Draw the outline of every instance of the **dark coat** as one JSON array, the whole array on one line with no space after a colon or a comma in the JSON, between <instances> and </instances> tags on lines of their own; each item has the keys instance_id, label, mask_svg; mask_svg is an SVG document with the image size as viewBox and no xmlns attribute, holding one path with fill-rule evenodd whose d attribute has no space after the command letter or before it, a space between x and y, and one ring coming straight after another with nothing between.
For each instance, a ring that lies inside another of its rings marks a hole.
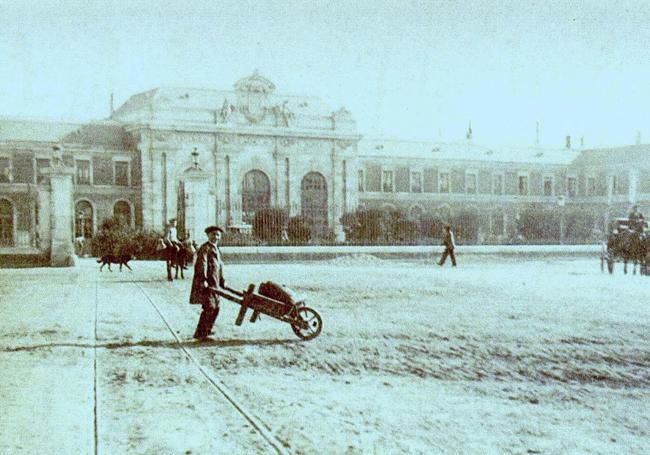
<instances>
[{"instance_id":1,"label":"dark coat","mask_svg":"<svg viewBox=\"0 0 650 455\"><path fill-rule=\"evenodd\" d=\"M207 291L205 284L211 288L222 287L225 283L223 275L223 264L220 253L216 245L206 241L198 250L194 270L194 274L190 298L190 304L218 303L219 298L215 293Z\"/></svg>"},{"instance_id":2,"label":"dark coat","mask_svg":"<svg viewBox=\"0 0 650 455\"><path fill-rule=\"evenodd\" d=\"M444 245L447 249L452 250L455 248L455 242L453 234L451 230L445 230L444 237L443 235L442 245Z\"/></svg>"}]
</instances>

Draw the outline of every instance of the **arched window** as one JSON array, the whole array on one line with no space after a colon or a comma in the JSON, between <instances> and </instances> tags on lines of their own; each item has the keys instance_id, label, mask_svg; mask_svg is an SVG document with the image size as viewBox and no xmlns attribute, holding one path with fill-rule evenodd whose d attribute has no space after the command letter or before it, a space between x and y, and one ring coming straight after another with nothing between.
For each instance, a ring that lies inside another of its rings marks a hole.
<instances>
[{"instance_id":1,"label":"arched window","mask_svg":"<svg viewBox=\"0 0 650 455\"><path fill-rule=\"evenodd\" d=\"M91 238L93 235L93 210L91 204L87 201L79 201L75 207L75 237Z\"/></svg>"},{"instance_id":2,"label":"arched window","mask_svg":"<svg viewBox=\"0 0 650 455\"><path fill-rule=\"evenodd\" d=\"M418 205L413 205L409 210L409 218L414 221L421 221L421 220L423 216L423 211L422 207Z\"/></svg>"},{"instance_id":3,"label":"arched window","mask_svg":"<svg viewBox=\"0 0 650 455\"><path fill-rule=\"evenodd\" d=\"M265 173L259 170L253 170L246 173L243 180L242 191L242 220L247 223L252 223L255 214L258 210L270 207L270 183L269 179Z\"/></svg>"},{"instance_id":4,"label":"arched window","mask_svg":"<svg viewBox=\"0 0 650 455\"><path fill-rule=\"evenodd\" d=\"M301 185L301 204L302 216L310 220L312 228L312 235L319 236L324 234L328 225L327 219L328 211L327 206L328 196L327 183L325 177L321 174L317 172L310 172L303 177Z\"/></svg>"},{"instance_id":5,"label":"arched window","mask_svg":"<svg viewBox=\"0 0 650 455\"><path fill-rule=\"evenodd\" d=\"M119 220L120 224L127 226L131 226L131 209L129 204L125 201L117 201L114 206L113 214L115 219Z\"/></svg>"},{"instance_id":6,"label":"arched window","mask_svg":"<svg viewBox=\"0 0 650 455\"><path fill-rule=\"evenodd\" d=\"M14 216L12 203L6 199L0 199L0 246L7 247L13 246L14 241L13 236L13 220Z\"/></svg>"}]
</instances>

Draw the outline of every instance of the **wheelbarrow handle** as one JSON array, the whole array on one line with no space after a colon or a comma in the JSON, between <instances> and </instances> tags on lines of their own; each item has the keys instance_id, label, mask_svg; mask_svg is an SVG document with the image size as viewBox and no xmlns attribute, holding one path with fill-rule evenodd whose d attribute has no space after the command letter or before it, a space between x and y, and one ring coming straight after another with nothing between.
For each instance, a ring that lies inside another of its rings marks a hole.
<instances>
[{"instance_id":1,"label":"wheelbarrow handle","mask_svg":"<svg viewBox=\"0 0 650 455\"><path fill-rule=\"evenodd\" d=\"M239 291L234 289L227 286L223 286L223 290L224 289L234 294L239 296L243 296L245 294L241 291Z\"/></svg>"},{"instance_id":2,"label":"wheelbarrow handle","mask_svg":"<svg viewBox=\"0 0 650 455\"><path fill-rule=\"evenodd\" d=\"M208 287L207 289L212 292L220 296L230 300L238 300L237 297L242 297L240 296L244 295L239 292L232 292L235 291L227 287L220 288L214 287ZM235 296L231 295L235 293ZM229 291L227 292L224 291Z\"/></svg>"}]
</instances>

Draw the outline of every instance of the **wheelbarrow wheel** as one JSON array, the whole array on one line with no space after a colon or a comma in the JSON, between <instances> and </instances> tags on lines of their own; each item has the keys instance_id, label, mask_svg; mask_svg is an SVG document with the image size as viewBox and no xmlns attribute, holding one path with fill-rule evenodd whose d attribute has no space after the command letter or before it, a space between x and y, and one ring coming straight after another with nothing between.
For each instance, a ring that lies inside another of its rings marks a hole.
<instances>
[{"instance_id":1,"label":"wheelbarrow wheel","mask_svg":"<svg viewBox=\"0 0 650 455\"><path fill-rule=\"evenodd\" d=\"M308 307L301 307L296 309L296 322L291 324L292 329L298 337L304 340L311 340L318 336L322 330L322 320L320 315L314 310Z\"/></svg>"}]
</instances>

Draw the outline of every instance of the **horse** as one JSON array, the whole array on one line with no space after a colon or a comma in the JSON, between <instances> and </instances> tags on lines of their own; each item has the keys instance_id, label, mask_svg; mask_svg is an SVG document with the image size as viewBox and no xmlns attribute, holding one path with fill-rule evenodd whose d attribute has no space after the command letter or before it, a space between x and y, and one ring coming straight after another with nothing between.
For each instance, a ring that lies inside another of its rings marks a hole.
<instances>
[{"instance_id":1,"label":"horse","mask_svg":"<svg viewBox=\"0 0 650 455\"><path fill-rule=\"evenodd\" d=\"M180 278L184 280L184 274L183 272L187 265L192 265L195 251L193 245L189 242L183 242L179 245L175 244L168 244L162 238L158 240L156 250L160 252L162 261L163 259L166 263L167 273L167 281L173 281L174 277L172 277L172 267L175 268L175 278L178 279L180 273Z\"/></svg>"},{"instance_id":2,"label":"horse","mask_svg":"<svg viewBox=\"0 0 650 455\"><path fill-rule=\"evenodd\" d=\"M629 260L633 263L633 274L636 274L636 267L639 263L640 274L647 274L648 257L650 250L650 237L631 229L625 229L619 232L611 234L608 239L607 246L608 253L612 256L612 261L615 257L619 257L623 260L624 266L624 273L627 273L627 264Z\"/></svg>"}]
</instances>

